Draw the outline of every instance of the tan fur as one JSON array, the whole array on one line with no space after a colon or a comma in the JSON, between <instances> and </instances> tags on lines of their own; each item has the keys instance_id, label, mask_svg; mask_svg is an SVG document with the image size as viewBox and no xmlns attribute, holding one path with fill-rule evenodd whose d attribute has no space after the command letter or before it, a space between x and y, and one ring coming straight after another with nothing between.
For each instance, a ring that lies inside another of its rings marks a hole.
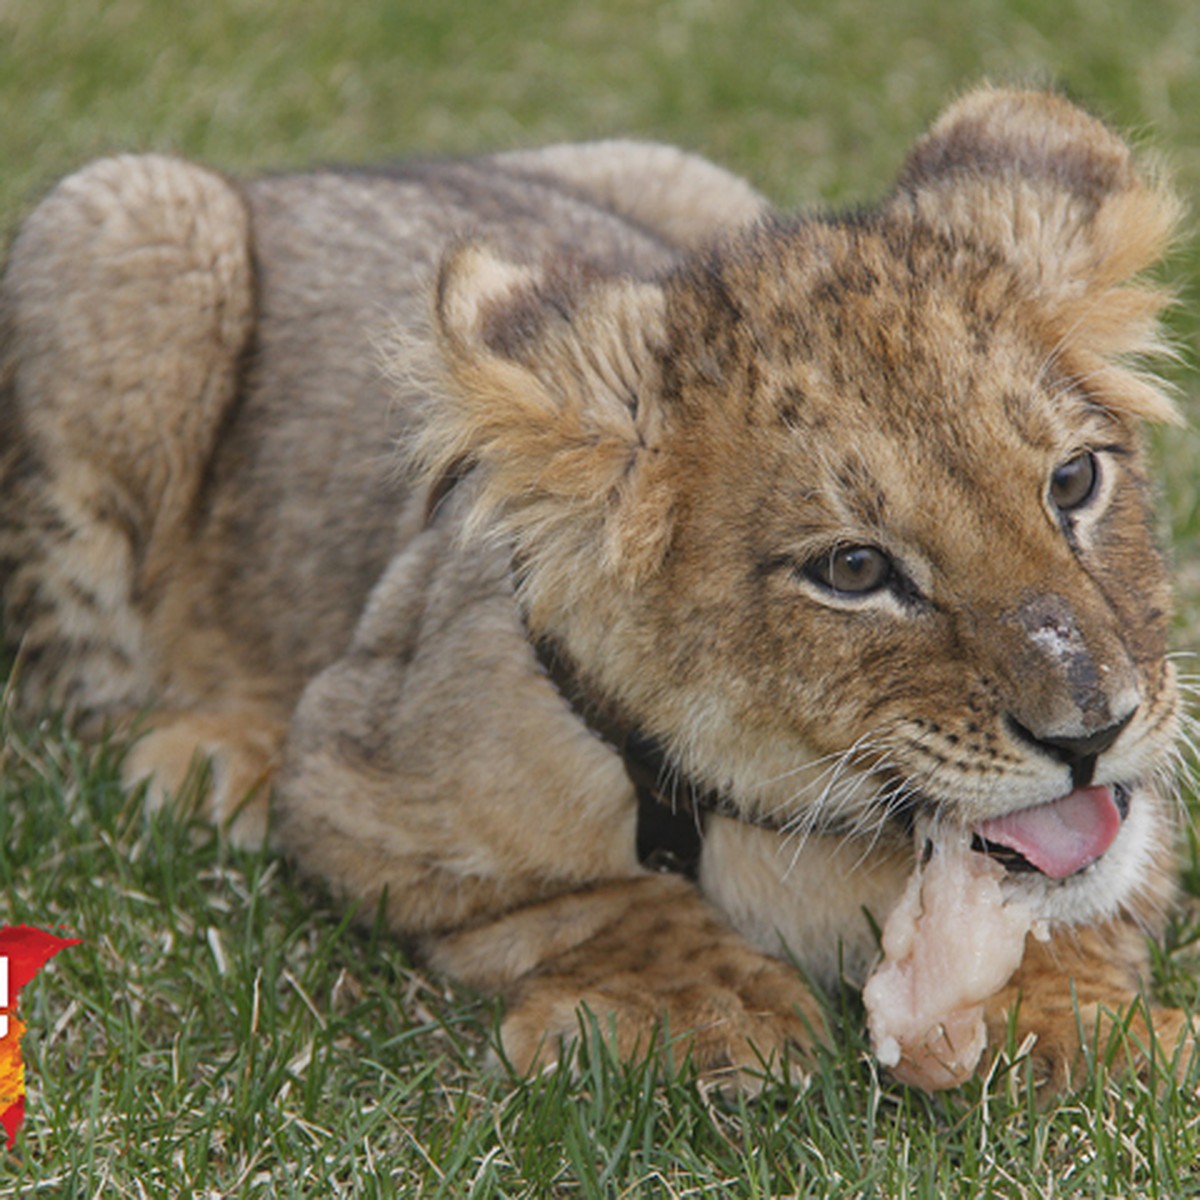
<instances>
[{"instance_id":1,"label":"tan fur","mask_svg":"<svg viewBox=\"0 0 1200 1200\"><path fill-rule=\"evenodd\" d=\"M163 807L184 793L194 773L207 767L209 775L205 800L210 817L222 825L236 824L239 838L247 844L263 844L267 838L269 789L278 767L286 726L254 710L214 713L186 714L174 717L166 713L156 713L152 727L140 735L126 757L123 776L128 786L147 783L147 805L152 809Z\"/></svg>"},{"instance_id":2,"label":"tan fur","mask_svg":"<svg viewBox=\"0 0 1200 1200\"><path fill-rule=\"evenodd\" d=\"M1178 206L1111 132L1056 95L982 90L962 99L916 144L885 202L855 219L776 218L744 183L679 150L629 143L564 146L473 161L231 182L193 164L158 157L107 159L60 183L17 233L0 294L0 550L6 621L27 706L64 705L89 727L146 725L126 764L157 800L180 789L198 754L213 762L210 811L245 840L263 836L268 779L277 783L273 838L306 869L413 941L436 968L509 997L503 1050L521 1069L552 1060L578 1032L581 1003L625 1055L648 1050L667 1030L672 1050L745 1087L763 1062L796 1061L822 1032L820 1011L785 954L819 980L863 979L876 950L864 906L882 923L913 865L905 820L915 806L967 825L1064 795L1073 779L1045 739L1086 738L1134 713L1094 766L1096 782L1129 788L1130 814L1105 858L1066 881L1014 873L1005 886L1055 918L1054 944L1033 950L988 1017L995 1045L1014 1012L1048 1082L1071 1080L1079 1052L1072 987L1087 1025L1134 997L1146 959L1140 928L1154 928L1171 897L1173 823L1161 791L1172 760L1178 699L1165 645L1169 589L1153 540L1138 421L1176 416L1143 359L1162 350L1156 320L1166 295L1138 278L1165 251ZM696 885L638 865L634 792L619 755L589 730L536 663L530 636L553 638L597 697L665 747L674 770L723 794L745 819L711 818ZM861 596L830 591L813 572L840 547L877 546L896 566L889 585ZM1101 462L1095 497L1065 516L1050 502L1051 474L1086 449ZM1171 1013L1160 1024L1173 1042L1185 1028Z\"/></svg>"}]
</instances>

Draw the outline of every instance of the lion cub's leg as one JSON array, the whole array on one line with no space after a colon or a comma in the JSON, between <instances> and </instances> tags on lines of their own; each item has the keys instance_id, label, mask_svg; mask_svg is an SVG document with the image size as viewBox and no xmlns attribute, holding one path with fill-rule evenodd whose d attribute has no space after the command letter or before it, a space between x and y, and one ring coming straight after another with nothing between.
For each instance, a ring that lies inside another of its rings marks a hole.
<instances>
[{"instance_id":1,"label":"lion cub's leg","mask_svg":"<svg viewBox=\"0 0 1200 1200\"><path fill-rule=\"evenodd\" d=\"M0 290L3 363L0 367L0 558L6 637L20 646L21 696L30 707L61 706L98 721L140 708L170 680L170 664L148 644L147 618L175 564L221 422L234 399L242 351L252 329L253 293L248 216L239 194L217 174L158 155L99 160L62 181L33 212L16 235Z\"/></svg>"},{"instance_id":2,"label":"lion cub's leg","mask_svg":"<svg viewBox=\"0 0 1200 1200\"><path fill-rule=\"evenodd\" d=\"M522 1073L557 1061L564 1047L577 1040L586 1014L622 1057L632 1058L663 1045L677 1062L687 1056L701 1073L744 1090L755 1090L762 1070L785 1068L795 1080L803 1076L811 1047L824 1030L819 1004L791 967L751 946L727 925L688 882L676 876L658 875L614 881L538 903L470 931L427 940L426 954L433 965L475 985L504 992L508 1005L500 1033L508 1060Z\"/></svg>"}]
</instances>

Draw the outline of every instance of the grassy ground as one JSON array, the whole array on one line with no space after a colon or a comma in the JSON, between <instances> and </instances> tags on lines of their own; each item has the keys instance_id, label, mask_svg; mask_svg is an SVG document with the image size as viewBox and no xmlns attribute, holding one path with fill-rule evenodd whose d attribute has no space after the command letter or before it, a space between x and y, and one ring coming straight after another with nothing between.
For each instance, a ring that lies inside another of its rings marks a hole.
<instances>
[{"instance_id":1,"label":"grassy ground","mask_svg":"<svg viewBox=\"0 0 1200 1200\"><path fill-rule=\"evenodd\" d=\"M772 1085L756 1105L725 1106L682 1078L657 1085L646 1070L616 1068L599 1053L580 1063L580 1076L520 1082L485 1066L495 1014L490 1005L419 973L389 939L347 927L343 915L270 856L230 852L205 831L161 817L149 822L114 783L118 748L84 749L51 725L34 731L6 727L0 754L0 922L68 927L84 944L60 955L25 996L30 1111L18 1155L0 1155L0 1195L727 1196L1179 1196L1200 1193L1200 1123L1190 1094L1111 1081L1101 1068L1083 1091L1048 1111L1032 1106L1019 1064L952 1096L929 1100L876 1077L858 1031L855 997L830 1001L841 1040L806 1096ZM928 0L673 0L655 5L625 0L355 0L212 0L197 6L149 0L0 0L0 224L7 230L42 187L87 156L118 148L174 149L234 170L318 161L354 161L630 132L680 142L736 167L784 204L845 202L878 195L911 139L949 96L977 78L1058 79L1103 113L1164 149L1188 195L1200 185L1200 10L1193 0L967 0L952 6ZM1200 622L1199 449L1189 433L1161 445L1166 535L1176 548L1182 592L1179 648L1195 644ZM1182 918L1159 965L1159 988L1179 1003L1196 1002L1196 923ZM1185 244L1176 267L1183 298L1176 329L1188 360L1176 373L1186 405L1195 409L1196 245Z\"/></svg>"}]
</instances>

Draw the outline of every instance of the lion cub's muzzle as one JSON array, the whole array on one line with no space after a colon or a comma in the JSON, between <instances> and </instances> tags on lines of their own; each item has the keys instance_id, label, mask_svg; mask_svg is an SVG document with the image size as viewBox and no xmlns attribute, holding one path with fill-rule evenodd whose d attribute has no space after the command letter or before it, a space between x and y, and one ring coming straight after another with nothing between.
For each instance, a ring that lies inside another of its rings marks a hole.
<instances>
[{"instance_id":1,"label":"lion cub's muzzle","mask_svg":"<svg viewBox=\"0 0 1200 1200\"><path fill-rule=\"evenodd\" d=\"M1114 841L1129 810L1130 792L1123 784L1092 786L1099 756L1112 747L1134 717L1135 708L1119 720L1093 732L1073 737L1039 737L1010 715L1006 721L1010 733L1017 740L1069 768L1073 789L1057 799L982 822L974 831L975 847L1002 862L1009 870L1038 871L1052 879L1063 879L1082 871L1105 854Z\"/></svg>"},{"instance_id":2,"label":"lion cub's muzzle","mask_svg":"<svg viewBox=\"0 0 1200 1200\"><path fill-rule=\"evenodd\" d=\"M1015 739L1037 750L1069 768L1074 788L1085 788L1092 782L1099 756L1112 747L1136 714L1136 706L1117 721L1092 732L1076 736L1038 736L1010 714L1006 721L1008 731Z\"/></svg>"},{"instance_id":3,"label":"lion cub's muzzle","mask_svg":"<svg viewBox=\"0 0 1200 1200\"><path fill-rule=\"evenodd\" d=\"M1132 723L1142 700L1135 665L1104 613L1080 613L1062 596L1045 593L1027 597L1001 619L1000 648L1007 659L1007 712L1002 721L1009 739L1049 767L1064 768L1071 789L1049 800L984 820L973 828L974 846L1015 871L1039 872L1053 880L1066 879L1086 869L1103 856L1114 842L1130 809L1131 788L1102 775L1097 782L1098 764Z\"/></svg>"}]
</instances>

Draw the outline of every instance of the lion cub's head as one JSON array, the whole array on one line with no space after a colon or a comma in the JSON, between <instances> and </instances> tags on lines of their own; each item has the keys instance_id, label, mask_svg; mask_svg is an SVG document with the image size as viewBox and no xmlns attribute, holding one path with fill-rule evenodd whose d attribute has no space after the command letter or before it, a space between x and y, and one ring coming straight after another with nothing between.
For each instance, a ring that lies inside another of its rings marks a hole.
<instances>
[{"instance_id":1,"label":"lion cub's head","mask_svg":"<svg viewBox=\"0 0 1200 1200\"><path fill-rule=\"evenodd\" d=\"M1173 419L1172 406L1137 361L1155 350L1163 293L1133 279L1162 253L1177 212L1171 196L1136 172L1128 148L1101 125L1055 95L983 90L954 105L911 153L893 192L879 208L847 217L774 219L737 234L657 281L609 280L570 266L507 264L480 247L461 250L444 267L437 297L439 332L451 383L431 404L423 449L433 472L463 457L477 464L472 528L512 540L529 624L563 644L594 688L667 746L680 769L732 796L747 812L878 837L925 809L966 826L1042 904L1063 918L1093 917L1129 897L1167 835L1152 784L1171 756L1178 697L1165 649L1169 589L1154 541L1138 424Z\"/></svg>"}]
</instances>

